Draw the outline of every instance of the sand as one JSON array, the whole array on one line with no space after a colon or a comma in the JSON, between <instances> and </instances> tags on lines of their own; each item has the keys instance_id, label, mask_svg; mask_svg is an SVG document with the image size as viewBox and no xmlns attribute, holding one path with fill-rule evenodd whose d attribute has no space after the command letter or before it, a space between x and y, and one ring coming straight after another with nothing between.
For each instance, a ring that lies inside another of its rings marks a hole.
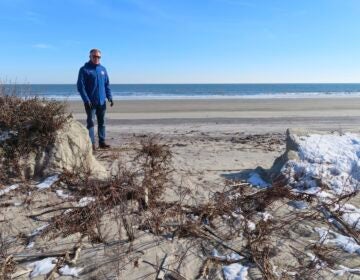
<instances>
[{"instance_id":1,"label":"sand","mask_svg":"<svg viewBox=\"0 0 360 280\"><path fill-rule=\"evenodd\" d=\"M125 129L136 126L141 130L149 127L154 128L159 125L168 128L175 126L186 126L197 125L207 129L207 125L219 124L222 130L230 130L236 127L241 131L254 133L271 132L283 132L286 127L312 128L322 130L332 130L337 129L356 130L360 115L360 99L356 98L304 98L302 99L224 99L202 100L156 100L116 101L114 107L108 107L107 117L110 130L119 124ZM78 119L82 120L86 119L82 102L70 102L68 109Z\"/></svg>"},{"instance_id":2,"label":"sand","mask_svg":"<svg viewBox=\"0 0 360 280\"><path fill-rule=\"evenodd\" d=\"M204 203L214 192L223 190L227 180L242 180L258 166L268 169L275 159L285 151L285 132L287 128L299 128L322 132L349 131L359 132L360 114L360 99L323 99L221 100L200 100L116 101L114 107L107 110L107 140L113 147L108 151L100 150L95 153L97 159L109 167L113 164L112 159L115 154L125 162L131 160L134 148L139 147L139 142L149 136L156 136L160 142L169 146L173 156L172 165L175 171L175 179L183 185L190 188L196 196L194 203ZM81 279L154 279L159 263L168 253L171 270L182 264L180 272L187 279L195 279L206 256L211 254L212 248L224 249L215 243L205 243L205 249L194 239L170 239L166 236L154 236L145 231L136 229L136 240L129 245L133 251L126 259L116 263L117 257L126 254L127 243L112 242L117 233L109 217L104 217L105 237L110 239L108 244L92 244L86 241L77 266L86 268ZM62 201L53 191L34 193L30 204L9 207L0 219L16 223L17 228L9 231L14 233L24 232L29 233L45 223L24 218L24 212L33 214ZM272 263L281 268L297 264L289 246L293 246L298 250L304 250L311 240L318 240L319 236L312 230L314 224L319 225L318 219L310 222L301 222L289 230L287 239L275 240L279 253ZM79 236L75 235L67 238L58 238L50 243L37 237L34 249L25 249L29 253L71 248ZM269 210L277 220L291 218L292 209L283 201L277 201ZM70 102L67 110L85 125L85 116L82 102ZM358 258L346 258L348 267L359 267ZM218 266L215 272L209 279L224 279ZM234 238L230 243L236 248L241 248L241 238ZM166 194L165 200L171 200L177 197L171 192ZM25 200L25 197L12 197L12 203ZM249 269L249 277L259 271ZM184 258L179 264L179 257L184 253ZM19 246L19 252L22 252L24 245ZM118 278L113 276L122 275Z\"/></svg>"},{"instance_id":3,"label":"sand","mask_svg":"<svg viewBox=\"0 0 360 280\"><path fill-rule=\"evenodd\" d=\"M308 129L312 131L330 132L335 131L359 131L360 117L360 99L354 98L305 98L301 99L224 99L202 100L117 100L113 107L108 106L106 117L108 142L114 146L120 146L125 149L138 142L146 135L157 135L163 143L170 145L174 154L174 165L201 188L205 187L205 193L217 186L225 178L242 178L258 166L269 168L276 157L284 151L285 132L287 128ZM85 124L85 115L82 102L70 102L68 108L78 120ZM204 182L199 185L200 176Z\"/></svg>"},{"instance_id":4,"label":"sand","mask_svg":"<svg viewBox=\"0 0 360 280\"><path fill-rule=\"evenodd\" d=\"M346 98L321 98L317 99L279 99L263 100L259 99L205 100L116 101L115 106L109 109L107 115L107 132L109 144L119 148L120 158L129 159L128 151L133 149L145 136L156 135L162 143L169 145L173 154L173 165L176 172L177 179L195 193L197 203L203 203L217 191L222 191L227 181L235 181L244 179L259 166L266 169L271 167L275 159L285 151L285 133L287 128L308 130L322 132L359 132L360 116L360 99ZM311 230L316 226L328 226L322 221L309 220L295 225L289 231L289 243L275 240L280 254L272 261L276 266L284 268L284 264L296 266L290 247L294 246L303 252L311 242L320 238ZM182 272L186 279L194 279L198 272L203 258L200 248L194 247L185 260ZM185 249L178 245L157 246L149 250L143 257L144 261L158 260L163 257L165 252L173 256ZM293 211L284 201L278 201L269 210L277 220L285 220ZM153 271L145 265L141 265L141 273L135 269L126 270L123 276L127 279L137 279ZM69 107L77 119L84 123L85 117L82 102L72 102ZM359 267L359 258L353 258L348 262L343 262L344 256L337 255L336 259L349 267ZM249 269L249 279L257 279L255 271ZM230 242L236 247L242 241L234 239ZM173 194L167 194L167 200L177 199ZM224 279L219 275L213 275L209 279ZM332 277L332 274L325 274L325 278ZM344 279L350 275L345 273ZM321 275L311 275L316 278ZM354 279L358 276L351 275Z\"/></svg>"}]
</instances>

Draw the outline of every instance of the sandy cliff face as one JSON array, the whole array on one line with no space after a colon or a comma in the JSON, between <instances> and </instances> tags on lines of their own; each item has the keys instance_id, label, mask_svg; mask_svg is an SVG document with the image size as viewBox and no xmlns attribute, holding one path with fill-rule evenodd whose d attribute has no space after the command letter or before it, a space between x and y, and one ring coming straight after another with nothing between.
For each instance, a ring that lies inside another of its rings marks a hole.
<instances>
[{"instance_id":1,"label":"sandy cliff face","mask_svg":"<svg viewBox=\"0 0 360 280\"><path fill-rule=\"evenodd\" d=\"M70 118L61 130L57 130L56 137L54 144L45 148L39 147L36 151L32 151L29 155L25 155L21 157L19 162L21 169L22 176L25 178L41 178L52 174L64 172L64 170L71 171L75 171L79 169L91 171L92 176L101 179L107 178L108 174L104 166L95 159L92 152L91 143L89 138L87 129L80 123L74 119Z\"/></svg>"},{"instance_id":2,"label":"sandy cliff face","mask_svg":"<svg viewBox=\"0 0 360 280\"><path fill-rule=\"evenodd\" d=\"M96 159L93 155L90 140L88 136L88 131L82 124L72 118L69 123L64 128L58 132L55 144L49 154L49 165L44 167L47 172L57 171L62 169L71 170L81 168L89 169L94 176L103 179L108 176L107 172L104 166L99 162Z\"/></svg>"}]
</instances>

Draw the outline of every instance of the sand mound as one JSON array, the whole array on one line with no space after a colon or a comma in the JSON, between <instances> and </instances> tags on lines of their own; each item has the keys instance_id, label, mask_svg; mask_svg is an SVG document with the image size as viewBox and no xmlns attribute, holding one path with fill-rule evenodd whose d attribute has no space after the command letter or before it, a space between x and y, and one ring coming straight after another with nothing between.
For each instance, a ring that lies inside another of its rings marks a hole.
<instances>
[{"instance_id":1,"label":"sand mound","mask_svg":"<svg viewBox=\"0 0 360 280\"><path fill-rule=\"evenodd\" d=\"M0 192L1 204L5 207L1 218L0 230L8 240L16 240L8 251L9 257L5 263L11 276L22 275L20 279L39 277L52 271L55 276L72 275L81 279L140 279L152 277L159 279L355 279L360 273L359 266L360 244L358 235L359 225L359 197L357 192L349 199L336 193L338 189L332 180L326 181L327 176L341 177L342 172L356 178L356 166L352 162L357 153L357 136L349 134L314 135L310 134L299 135L288 131L287 151L277 160L269 176L273 175L273 185L265 184L260 189L241 181L228 182L222 191L217 191L205 201L191 203L199 197L196 186L178 185L160 175L170 174L169 169L161 165L164 161L155 145L145 141L140 149L122 149L130 158L142 160L134 166L120 166L117 174L106 181L92 180L83 181L74 176L63 175L32 186L11 185ZM158 196L146 208L141 205L142 185L167 182L165 190L171 190L176 198L169 201ZM318 169L322 171L322 185L313 186L310 182ZM26 192L30 186L32 200ZM142 174L151 174L145 181ZM114 157L108 157L109 163L114 161ZM154 168L154 162L158 163L160 168ZM307 168L299 170L300 163ZM12 224L25 226L16 226L11 232ZM331 167L332 172L327 172L326 167ZM49 188L54 179L58 181ZM138 152L144 154L139 159ZM24 236L22 240L15 237Z\"/></svg>"},{"instance_id":2,"label":"sand mound","mask_svg":"<svg viewBox=\"0 0 360 280\"><path fill-rule=\"evenodd\" d=\"M108 175L104 166L96 160L93 155L87 129L80 123L72 118L69 118L62 128L56 132L55 140L53 144L46 147L39 146L35 151L32 151L28 154L21 157L19 161L19 165L21 169L21 175L25 178L37 178L37 179L57 173L61 173L65 170L72 172L79 169L91 171L92 176L102 179L106 178ZM1 139L7 140L11 137L16 137L16 135L12 135L8 133L0 138Z\"/></svg>"},{"instance_id":3,"label":"sand mound","mask_svg":"<svg viewBox=\"0 0 360 280\"><path fill-rule=\"evenodd\" d=\"M294 131L287 129L286 148L285 153L276 159L269 173L267 179L273 181L279 180L279 177L286 178L286 183L302 192L313 193L323 190L327 190L336 195L343 195L351 193L358 190L360 181L360 167L359 163L360 151L360 135L352 133L338 134L340 133L326 134L313 133L303 130Z\"/></svg>"}]
</instances>

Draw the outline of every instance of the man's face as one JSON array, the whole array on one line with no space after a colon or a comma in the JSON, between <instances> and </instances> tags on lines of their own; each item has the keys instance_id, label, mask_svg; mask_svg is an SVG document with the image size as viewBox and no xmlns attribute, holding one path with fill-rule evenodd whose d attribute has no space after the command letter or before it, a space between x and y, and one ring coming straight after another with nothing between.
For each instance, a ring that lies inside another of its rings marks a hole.
<instances>
[{"instance_id":1,"label":"man's face","mask_svg":"<svg viewBox=\"0 0 360 280\"><path fill-rule=\"evenodd\" d=\"M90 55L90 59L93 64L100 64L101 54L100 52L96 51L94 53L93 51Z\"/></svg>"}]
</instances>

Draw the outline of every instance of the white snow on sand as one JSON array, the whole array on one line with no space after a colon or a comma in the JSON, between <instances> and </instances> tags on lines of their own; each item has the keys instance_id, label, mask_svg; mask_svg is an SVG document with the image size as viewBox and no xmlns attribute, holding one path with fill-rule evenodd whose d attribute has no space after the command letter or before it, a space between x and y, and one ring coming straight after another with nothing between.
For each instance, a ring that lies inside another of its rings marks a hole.
<instances>
[{"instance_id":1,"label":"white snow on sand","mask_svg":"<svg viewBox=\"0 0 360 280\"><path fill-rule=\"evenodd\" d=\"M223 266L223 271L225 279L226 280L246 280L247 278L248 271L248 267L243 265L239 263L234 263L229 265ZM219 255L218 251L215 248L212 253L212 256L228 261L239 261L244 258L243 257L235 253L231 253L230 255Z\"/></svg>"},{"instance_id":2,"label":"white snow on sand","mask_svg":"<svg viewBox=\"0 0 360 280\"><path fill-rule=\"evenodd\" d=\"M273 217L270 213L266 212L260 212L260 214L262 218L265 222L269 220L273 219Z\"/></svg>"},{"instance_id":3,"label":"white snow on sand","mask_svg":"<svg viewBox=\"0 0 360 280\"><path fill-rule=\"evenodd\" d=\"M235 261L243 259L243 257L238 254L234 253L234 252L229 255L220 255L216 249L213 249L212 254L212 256L216 257L223 260L231 261Z\"/></svg>"},{"instance_id":4,"label":"white snow on sand","mask_svg":"<svg viewBox=\"0 0 360 280\"><path fill-rule=\"evenodd\" d=\"M239 224L240 223L244 221L245 221L248 228L248 229L252 231L255 230L256 226L255 223L250 220L245 218L242 214L234 212L231 215L238 220Z\"/></svg>"},{"instance_id":5,"label":"white snow on sand","mask_svg":"<svg viewBox=\"0 0 360 280\"><path fill-rule=\"evenodd\" d=\"M47 178L42 182L36 185L37 188L41 190L44 189L50 188L52 185L53 184L57 181L58 181L59 177L59 175L55 175Z\"/></svg>"},{"instance_id":6,"label":"white snow on sand","mask_svg":"<svg viewBox=\"0 0 360 280\"><path fill-rule=\"evenodd\" d=\"M291 160L286 163L281 171L288 179L289 185L293 187L293 191L313 195L319 198L321 202L332 206L332 211L338 211L345 223L356 229L360 230L360 209L350 204L340 205L333 203L339 196L344 195L360 190L360 135L349 133L342 135L336 134L322 135L314 134L300 137L298 141L299 143L299 154L300 160ZM295 208L300 205L292 204Z\"/></svg>"},{"instance_id":7,"label":"white snow on sand","mask_svg":"<svg viewBox=\"0 0 360 280\"><path fill-rule=\"evenodd\" d=\"M66 193L62 190L61 189L59 190L54 191L56 192L57 196L63 199L67 199L72 197L72 196Z\"/></svg>"},{"instance_id":8,"label":"white snow on sand","mask_svg":"<svg viewBox=\"0 0 360 280\"><path fill-rule=\"evenodd\" d=\"M49 224L44 224L46 225L43 225L38 228L37 228L34 230L32 232L29 236L29 237L33 237L38 235L38 234L42 233L44 229L48 227Z\"/></svg>"},{"instance_id":9,"label":"white snow on sand","mask_svg":"<svg viewBox=\"0 0 360 280\"><path fill-rule=\"evenodd\" d=\"M59 269L59 273L64 276L70 276L79 277L79 274L82 270L82 268L70 267L67 265L65 265L65 266Z\"/></svg>"},{"instance_id":10,"label":"white snow on sand","mask_svg":"<svg viewBox=\"0 0 360 280\"><path fill-rule=\"evenodd\" d=\"M314 134L307 136L300 137L299 140L300 145L299 150L300 161L290 160L284 167L282 171L284 175L289 175L290 183L294 186L301 189L310 189L314 190L319 187L320 182L328 186L335 194L339 195L349 193L354 191L360 189L360 136L356 134L348 133L342 135L336 134L322 135Z\"/></svg>"},{"instance_id":11,"label":"white snow on sand","mask_svg":"<svg viewBox=\"0 0 360 280\"><path fill-rule=\"evenodd\" d=\"M266 188L270 186L267 182L264 181L258 173L254 172L252 172L251 174L250 172L249 178L247 180L250 184L259 188Z\"/></svg>"},{"instance_id":12,"label":"white snow on sand","mask_svg":"<svg viewBox=\"0 0 360 280\"><path fill-rule=\"evenodd\" d=\"M342 269L333 270L331 269L329 270L337 276L342 276L347 272L351 273L355 273L360 274L360 269L358 268L349 268L345 266L341 265L338 267Z\"/></svg>"},{"instance_id":13,"label":"white snow on sand","mask_svg":"<svg viewBox=\"0 0 360 280\"><path fill-rule=\"evenodd\" d=\"M332 210L335 211L339 211L341 214L342 219L349 225L353 228L360 230L360 209L350 204L342 204L344 205L335 204L335 205Z\"/></svg>"},{"instance_id":14,"label":"white snow on sand","mask_svg":"<svg viewBox=\"0 0 360 280\"><path fill-rule=\"evenodd\" d=\"M28 243L26 247L28 249L34 248L35 242L34 240L36 239L37 235L41 234L44 230L45 229L47 228L49 224L45 224L45 225L39 227L32 231L32 233L28 235L29 241L28 239Z\"/></svg>"},{"instance_id":15,"label":"white snow on sand","mask_svg":"<svg viewBox=\"0 0 360 280\"><path fill-rule=\"evenodd\" d=\"M327 267L327 263L324 261L320 259L316 256L313 254L309 252L307 252L306 255L308 255L311 259L311 261L316 263L316 268L319 269Z\"/></svg>"},{"instance_id":16,"label":"white snow on sand","mask_svg":"<svg viewBox=\"0 0 360 280\"><path fill-rule=\"evenodd\" d=\"M46 258L39 261L34 262L26 266L32 270L30 274L30 278L36 277L37 276L46 274L50 273L55 266L57 261L57 258L52 257Z\"/></svg>"},{"instance_id":17,"label":"white snow on sand","mask_svg":"<svg viewBox=\"0 0 360 280\"><path fill-rule=\"evenodd\" d=\"M4 189L0 190L0 196L1 196L9 192L18 188L19 186L18 184L14 184L14 185L9 186Z\"/></svg>"},{"instance_id":18,"label":"white snow on sand","mask_svg":"<svg viewBox=\"0 0 360 280\"><path fill-rule=\"evenodd\" d=\"M353 238L339 234L333 231L329 230L325 228L315 228L315 231L319 233L320 239L319 243L329 244L333 244L339 247L345 251L352 254L352 253L356 253L360 255L360 247Z\"/></svg>"},{"instance_id":19,"label":"white snow on sand","mask_svg":"<svg viewBox=\"0 0 360 280\"><path fill-rule=\"evenodd\" d=\"M289 178L291 185L297 188L314 192L319 191L319 183L321 182L329 187L337 195L349 193L360 189L360 135L349 133L343 135L335 134L322 135L314 134L303 136L298 138L299 146L299 153L300 161L294 160L288 161L282 169L282 173ZM265 188L269 186L261 177L257 172L251 172L248 181L249 183L260 188Z\"/></svg>"},{"instance_id":20,"label":"white snow on sand","mask_svg":"<svg viewBox=\"0 0 360 280\"><path fill-rule=\"evenodd\" d=\"M317 134L313 134L306 136L302 136L298 138L299 147L298 150L300 160L291 160L286 163L281 171L288 179L289 185L293 187L294 192L304 193L316 196L322 202L328 204L332 204L337 197L360 190L360 135L351 133L347 133L342 135L336 134L321 135ZM338 210L345 223L358 230L360 229L360 209L350 204L340 205L335 204L332 211ZM249 177L248 182L260 188L265 188L269 185L262 180L259 174L252 172ZM308 207L305 202L297 202L295 201L288 204L298 209L304 209Z\"/></svg>"},{"instance_id":21,"label":"white snow on sand","mask_svg":"<svg viewBox=\"0 0 360 280\"><path fill-rule=\"evenodd\" d=\"M83 199L82 197L78 203L78 206L81 207L87 206L90 203L96 200L94 199L96 198L90 197L83 197Z\"/></svg>"},{"instance_id":22,"label":"white snow on sand","mask_svg":"<svg viewBox=\"0 0 360 280\"><path fill-rule=\"evenodd\" d=\"M226 280L245 280L249 278L247 278L248 272L248 267L242 265L238 263L234 263L227 266L223 266L223 271L225 279Z\"/></svg>"},{"instance_id":23,"label":"white snow on sand","mask_svg":"<svg viewBox=\"0 0 360 280\"><path fill-rule=\"evenodd\" d=\"M51 272L54 268L57 262L57 258L51 257L49 257L29 264L29 265L26 266L31 269L30 278L33 278L40 275L45 275ZM82 270L82 268L70 267L67 264L59 269L59 273L64 276L70 276L79 277L79 274Z\"/></svg>"}]
</instances>

